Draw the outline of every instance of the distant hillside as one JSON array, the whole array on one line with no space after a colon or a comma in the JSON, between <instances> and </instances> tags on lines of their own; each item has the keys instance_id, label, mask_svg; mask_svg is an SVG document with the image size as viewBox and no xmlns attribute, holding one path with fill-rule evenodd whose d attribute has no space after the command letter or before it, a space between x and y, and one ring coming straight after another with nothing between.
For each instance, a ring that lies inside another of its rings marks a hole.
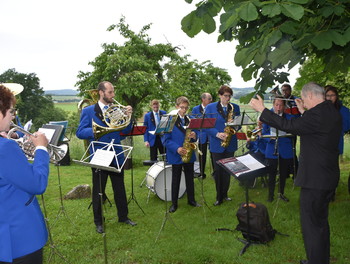
<instances>
[{"instance_id":1,"label":"distant hillside","mask_svg":"<svg viewBox=\"0 0 350 264\"><path fill-rule=\"evenodd\" d=\"M71 89L64 89L60 90L48 90L44 91L45 93L45 95L56 95L60 96L67 95L76 96L78 93L78 91Z\"/></svg>"}]
</instances>

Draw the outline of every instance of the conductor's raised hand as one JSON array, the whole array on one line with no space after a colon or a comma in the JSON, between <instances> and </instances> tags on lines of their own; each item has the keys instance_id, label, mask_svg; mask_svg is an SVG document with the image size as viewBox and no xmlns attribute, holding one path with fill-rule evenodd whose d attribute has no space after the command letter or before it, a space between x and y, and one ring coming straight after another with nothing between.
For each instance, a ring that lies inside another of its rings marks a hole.
<instances>
[{"instance_id":1,"label":"conductor's raised hand","mask_svg":"<svg viewBox=\"0 0 350 264\"><path fill-rule=\"evenodd\" d=\"M296 97L295 102L300 113L303 114L305 110L303 101L301 100L303 99L297 98Z\"/></svg>"},{"instance_id":2,"label":"conductor's raised hand","mask_svg":"<svg viewBox=\"0 0 350 264\"><path fill-rule=\"evenodd\" d=\"M262 112L265 108L263 99L258 95L257 94L257 98L253 98L251 99L249 104L255 111Z\"/></svg>"}]
</instances>

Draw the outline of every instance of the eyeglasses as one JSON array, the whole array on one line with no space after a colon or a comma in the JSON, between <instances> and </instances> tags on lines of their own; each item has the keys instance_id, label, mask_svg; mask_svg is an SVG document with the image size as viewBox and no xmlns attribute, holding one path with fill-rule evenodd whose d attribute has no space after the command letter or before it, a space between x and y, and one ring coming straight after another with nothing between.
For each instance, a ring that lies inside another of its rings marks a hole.
<instances>
[{"instance_id":1,"label":"eyeglasses","mask_svg":"<svg viewBox=\"0 0 350 264\"><path fill-rule=\"evenodd\" d=\"M336 97L336 94L329 94L325 96L327 98Z\"/></svg>"},{"instance_id":2,"label":"eyeglasses","mask_svg":"<svg viewBox=\"0 0 350 264\"><path fill-rule=\"evenodd\" d=\"M223 96L227 98L231 98L233 96L229 94L223 94Z\"/></svg>"},{"instance_id":3,"label":"eyeglasses","mask_svg":"<svg viewBox=\"0 0 350 264\"><path fill-rule=\"evenodd\" d=\"M9 111L11 115L16 115L16 113L17 109L13 108L10 108Z\"/></svg>"},{"instance_id":4,"label":"eyeglasses","mask_svg":"<svg viewBox=\"0 0 350 264\"><path fill-rule=\"evenodd\" d=\"M183 110L188 110L190 108L188 107L180 106L182 107L178 107Z\"/></svg>"}]
</instances>

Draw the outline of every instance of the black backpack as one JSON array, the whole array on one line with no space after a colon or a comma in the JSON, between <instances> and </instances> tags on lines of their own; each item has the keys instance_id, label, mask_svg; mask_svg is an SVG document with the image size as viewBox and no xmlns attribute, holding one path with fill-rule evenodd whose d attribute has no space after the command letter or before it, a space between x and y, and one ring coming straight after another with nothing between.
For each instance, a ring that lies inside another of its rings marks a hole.
<instances>
[{"instance_id":1,"label":"black backpack","mask_svg":"<svg viewBox=\"0 0 350 264\"><path fill-rule=\"evenodd\" d=\"M274 239L275 235L277 231L273 228L270 222L268 212L266 206L262 204L258 203L249 203L249 234L248 234L247 211L246 203L242 203L239 208L236 214L239 223L236 228L236 230L241 231L244 238L248 240L262 243L266 243Z\"/></svg>"}]
</instances>

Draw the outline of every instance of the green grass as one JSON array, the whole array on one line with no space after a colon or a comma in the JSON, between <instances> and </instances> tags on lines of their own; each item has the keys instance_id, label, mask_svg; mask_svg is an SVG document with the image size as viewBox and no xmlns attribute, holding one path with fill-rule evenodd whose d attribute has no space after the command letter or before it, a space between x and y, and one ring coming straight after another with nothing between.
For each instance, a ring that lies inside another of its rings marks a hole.
<instances>
[{"instance_id":1,"label":"green grass","mask_svg":"<svg viewBox=\"0 0 350 264\"><path fill-rule=\"evenodd\" d=\"M135 140L133 154L134 170L125 170L125 181L128 199L131 194L131 172L134 178L134 199L129 204L129 217L139 224L135 227L118 223L110 183L107 184L107 194L113 203L112 207L106 206L106 238L108 263L189 263L193 264L212 263L221 263L280 264L299 263L305 256L299 220L299 207L298 203L299 189L293 187L292 179L288 179L285 194L290 199L289 203L280 202L267 203L267 189L262 187L259 180L256 187L249 190L250 200L265 204L268 208L272 225L280 232L289 235L289 237L277 235L275 239L267 245L252 245L242 257L238 255L243 246L237 239L242 237L241 232L218 232L215 228L227 228L234 229L238 223L235 214L240 203L245 201L245 191L232 177L229 195L234 201L224 203L218 207L211 206L215 200L215 183L209 175L203 182L204 197L208 206L198 208L188 207L186 196L179 200L179 209L167 219L163 230L161 226L165 218L166 203L158 198L153 192L147 200L149 192L146 186L139 187L150 167L141 165L143 160L149 159L149 151L143 146L142 137L138 136ZM56 254L52 254L56 250L72 264L87 263L104 263L103 235L96 233L92 215L92 210L88 208L91 199L71 200L63 200L63 210L60 201L57 167L51 166L49 185L44 196L54 245L54 250L49 242L44 251L45 263L49 263L47 259L51 256L51 263L66 263ZM349 245L350 241L350 197L346 186L350 168L348 160L342 163L341 179L337 192L336 201L330 204L331 250L332 263L343 264L350 263ZM59 171L63 195L79 184L91 184L91 169L73 163L71 166L60 166ZM84 148L81 141L71 138L71 156L80 159ZM195 179L196 200L203 205L200 180ZM211 170L208 163L207 174L210 175ZM159 241L155 240L160 232Z\"/></svg>"},{"instance_id":2,"label":"green grass","mask_svg":"<svg viewBox=\"0 0 350 264\"><path fill-rule=\"evenodd\" d=\"M58 102L60 103L55 103L55 107L60 108L68 112L74 112L78 111L78 110L77 106L78 102Z\"/></svg>"}]
</instances>

